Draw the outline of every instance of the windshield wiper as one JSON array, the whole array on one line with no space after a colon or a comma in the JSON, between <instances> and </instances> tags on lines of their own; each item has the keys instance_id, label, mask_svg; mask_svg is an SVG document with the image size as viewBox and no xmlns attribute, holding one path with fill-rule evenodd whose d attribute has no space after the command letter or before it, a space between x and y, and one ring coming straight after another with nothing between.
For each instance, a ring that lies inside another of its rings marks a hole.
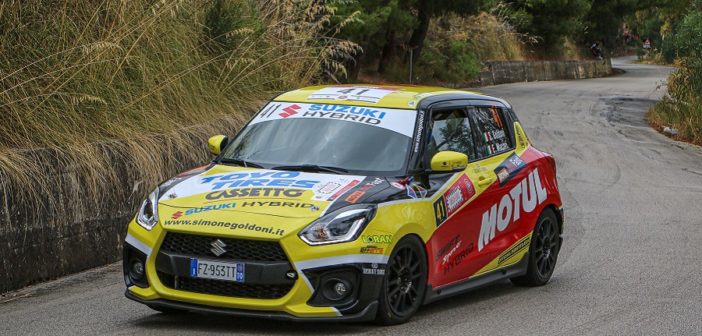
<instances>
[{"instance_id":1,"label":"windshield wiper","mask_svg":"<svg viewBox=\"0 0 702 336\"><path fill-rule=\"evenodd\" d=\"M346 169L337 167L314 165L315 164L304 164L300 165L289 165L273 167L272 169L277 170L305 171L328 172L338 174L342 174L350 172Z\"/></svg>"},{"instance_id":2,"label":"windshield wiper","mask_svg":"<svg viewBox=\"0 0 702 336\"><path fill-rule=\"evenodd\" d=\"M245 159L238 159L224 158L219 161L219 163L228 164L234 164L239 165L245 167L264 168L262 165L244 160Z\"/></svg>"}]
</instances>

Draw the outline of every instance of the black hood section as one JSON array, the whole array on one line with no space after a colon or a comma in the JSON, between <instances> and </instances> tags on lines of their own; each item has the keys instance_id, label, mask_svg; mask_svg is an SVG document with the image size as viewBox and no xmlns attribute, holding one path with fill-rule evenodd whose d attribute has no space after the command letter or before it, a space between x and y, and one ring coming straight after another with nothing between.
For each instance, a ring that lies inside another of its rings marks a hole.
<instances>
[{"instance_id":1,"label":"black hood section","mask_svg":"<svg viewBox=\"0 0 702 336\"><path fill-rule=\"evenodd\" d=\"M347 206L355 204L378 204L392 201L405 200L416 198L429 197L445 182L450 178L451 174L432 177L429 190L422 187L418 181L412 181L407 178L383 177L367 177L353 188L349 190L336 200L326 211L328 213Z\"/></svg>"}]
</instances>

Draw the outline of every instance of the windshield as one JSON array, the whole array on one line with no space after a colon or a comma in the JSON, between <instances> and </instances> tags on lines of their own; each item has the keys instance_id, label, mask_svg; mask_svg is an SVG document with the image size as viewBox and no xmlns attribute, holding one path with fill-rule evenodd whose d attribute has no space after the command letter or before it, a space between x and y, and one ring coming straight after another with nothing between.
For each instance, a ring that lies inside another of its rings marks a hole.
<instances>
[{"instance_id":1,"label":"windshield","mask_svg":"<svg viewBox=\"0 0 702 336\"><path fill-rule=\"evenodd\" d=\"M242 160L249 164L270 168L299 165L338 168L349 173L380 176L399 175L403 173L415 125L416 111L340 105L291 103L272 102L262 109L246 128L242 130L222 155L222 160Z\"/></svg>"}]
</instances>

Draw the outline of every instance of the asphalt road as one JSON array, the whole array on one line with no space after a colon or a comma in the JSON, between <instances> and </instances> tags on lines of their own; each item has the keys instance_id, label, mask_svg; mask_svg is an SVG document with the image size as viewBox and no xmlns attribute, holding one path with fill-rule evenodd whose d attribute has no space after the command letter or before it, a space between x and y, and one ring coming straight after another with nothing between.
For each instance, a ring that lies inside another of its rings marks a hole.
<instances>
[{"instance_id":1,"label":"asphalt road","mask_svg":"<svg viewBox=\"0 0 702 336\"><path fill-rule=\"evenodd\" d=\"M552 281L546 287L528 289L515 287L507 282L425 306L411 322L401 326L380 327L370 324L299 324L240 318L192 315L173 317L157 313L123 297L124 287L118 265L108 266L14 293L8 302L0 303L0 334L67 335L83 334L148 335L252 334L265 335L292 334L319 335L340 334L487 335L625 335L702 334L702 200L702 149L672 141L650 129L644 121L645 110L664 93L659 87L671 69L657 66L619 64L626 74L601 79L510 84L486 88L482 92L503 97L513 103L531 138L538 147L554 154L558 162L560 186L566 209L564 245Z\"/></svg>"}]
</instances>

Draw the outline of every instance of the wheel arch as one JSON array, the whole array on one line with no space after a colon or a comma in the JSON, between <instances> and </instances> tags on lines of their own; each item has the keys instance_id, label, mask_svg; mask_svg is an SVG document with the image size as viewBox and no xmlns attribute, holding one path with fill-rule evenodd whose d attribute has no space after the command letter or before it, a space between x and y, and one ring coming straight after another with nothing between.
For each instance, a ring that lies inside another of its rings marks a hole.
<instances>
[{"instance_id":1,"label":"wheel arch","mask_svg":"<svg viewBox=\"0 0 702 336\"><path fill-rule=\"evenodd\" d=\"M555 204L552 203L545 206L541 213L548 209L552 210L556 216L558 224L559 232L561 234L563 234L563 228L564 218L562 210Z\"/></svg>"}]
</instances>

